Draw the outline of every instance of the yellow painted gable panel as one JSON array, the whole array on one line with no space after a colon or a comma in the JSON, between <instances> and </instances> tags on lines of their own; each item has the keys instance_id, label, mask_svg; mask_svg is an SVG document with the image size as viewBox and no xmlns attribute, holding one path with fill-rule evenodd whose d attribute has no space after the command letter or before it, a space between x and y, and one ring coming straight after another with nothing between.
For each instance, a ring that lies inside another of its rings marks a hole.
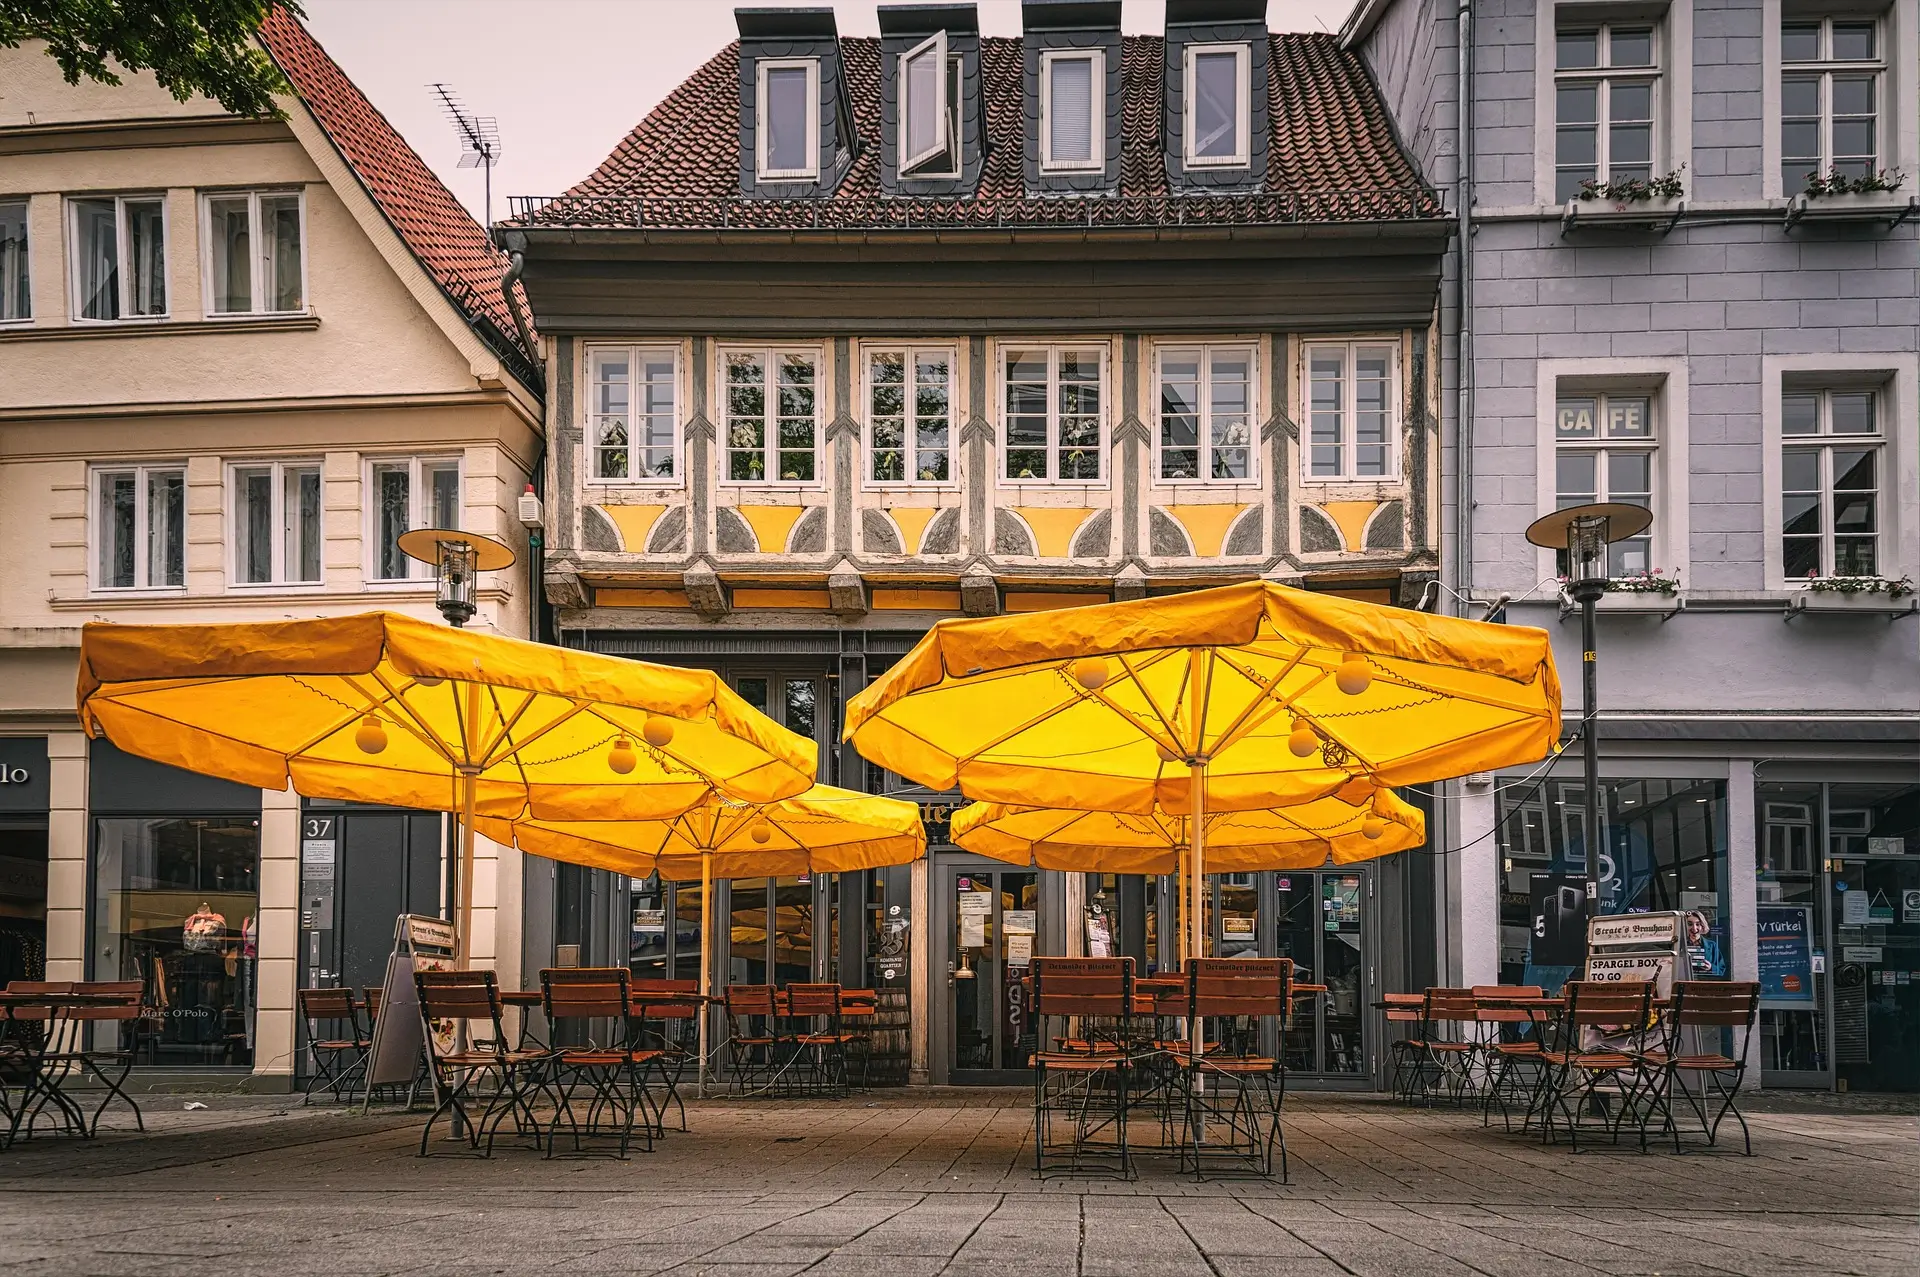
<instances>
[{"instance_id":1,"label":"yellow painted gable panel","mask_svg":"<svg viewBox=\"0 0 1920 1277\"><path fill-rule=\"evenodd\" d=\"M743 505L734 507L753 529L760 553L781 553L786 549L787 541L793 527L809 507L801 505Z\"/></svg>"},{"instance_id":2,"label":"yellow painted gable panel","mask_svg":"<svg viewBox=\"0 0 1920 1277\"><path fill-rule=\"evenodd\" d=\"M595 507L612 521L619 533L623 548L630 553L644 553L647 535L667 507L663 505L603 505Z\"/></svg>"},{"instance_id":3,"label":"yellow painted gable panel","mask_svg":"<svg viewBox=\"0 0 1920 1277\"><path fill-rule=\"evenodd\" d=\"M1163 508L1183 525L1192 543L1197 557L1209 558L1218 556L1229 528L1238 516L1250 507L1245 504L1210 504L1175 505Z\"/></svg>"},{"instance_id":4,"label":"yellow painted gable panel","mask_svg":"<svg viewBox=\"0 0 1920 1277\"><path fill-rule=\"evenodd\" d=\"M937 507L902 506L887 509L883 512L892 517L901 532L904 552L910 555L918 553L927 526L940 511Z\"/></svg>"},{"instance_id":5,"label":"yellow painted gable panel","mask_svg":"<svg viewBox=\"0 0 1920 1277\"><path fill-rule=\"evenodd\" d=\"M1358 551L1364 548L1364 529L1368 519L1380 503L1373 501L1334 501L1323 503L1320 508L1333 519L1340 531L1347 551Z\"/></svg>"},{"instance_id":6,"label":"yellow painted gable panel","mask_svg":"<svg viewBox=\"0 0 1920 1277\"><path fill-rule=\"evenodd\" d=\"M1073 534L1093 511L1083 507L1064 508L1048 507L1008 507L1028 523L1034 534L1038 556L1044 558L1066 558Z\"/></svg>"}]
</instances>

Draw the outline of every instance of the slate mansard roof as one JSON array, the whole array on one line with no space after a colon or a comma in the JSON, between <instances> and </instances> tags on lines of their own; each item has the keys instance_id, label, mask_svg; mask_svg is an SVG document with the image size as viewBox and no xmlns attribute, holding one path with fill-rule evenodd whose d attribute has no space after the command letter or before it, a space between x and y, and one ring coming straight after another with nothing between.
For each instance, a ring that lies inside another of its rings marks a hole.
<instances>
[{"instance_id":1,"label":"slate mansard roof","mask_svg":"<svg viewBox=\"0 0 1920 1277\"><path fill-rule=\"evenodd\" d=\"M991 228L996 226L1141 227L1426 220L1446 217L1444 206L1400 144L1363 61L1326 34L1271 34L1268 169L1260 192L1234 195L1176 194L1168 182L1162 137L1164 41L1151 35L1124 38L1124 117L1121 174L1117 196L1030 195L1025 188L1022 161L1023 102L1022 41L994 36L980 41L989 150L977 191L962 197L884 197L880 184L881 56L878 38L846 37L839 41L859 148L838 189L829 197L785 200L745 198L739 193L739 45L724 49L666 97L591 175L558 199L516 199L517 225L712 230Z\"/></svg>"},{"instance_id":2,"label":"slate mansard roof","mask_svg":"<svg viewBox=\"0 0 1920 1277\"><path fill-rule=\"evenodd\" d=\"M297 19L276 5L258 31L268 53L353 173L417 260L485 342L526 386L538 386L537 354L527 350L518 335L502 286L507 263L481 226Z\"/></svg>"}]
</instances>

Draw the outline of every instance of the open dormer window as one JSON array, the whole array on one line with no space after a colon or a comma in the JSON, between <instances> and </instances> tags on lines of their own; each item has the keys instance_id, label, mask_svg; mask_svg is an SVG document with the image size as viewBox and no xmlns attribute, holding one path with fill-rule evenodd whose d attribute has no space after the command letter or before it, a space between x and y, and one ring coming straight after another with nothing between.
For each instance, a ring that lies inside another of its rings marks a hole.
<instances>
[{"instance_id":1,"label":"open dormer window","mask_svg":"<svg viewBox=\"0 0 1920 1277\"><path fill-rule=\"evenodd\" d=\"M959 168L959 91L961 79L960 58L949 56L946 32L937 32L899 58L900 110L899 168L902 176L930 177L957 176Z\"/></svg>"},{"instance_id":2,"label":"open dormer window","mask_svg":"<svg viewBox=\"0 0 1920 1277\"><path fill-rule=\"evenodd\" d=\"M811 180L817 178L819 161L819 63L816 59L762 60L758 61L757 177L761 180L778 179Z\"/></svg>"},{"instance_id":3,"label":"open dormer window","mask_svg":"<svg viewBox=\"0 0 1920 1277\"><path fill-rule=\"evenodd\" d=\"M1190 168L1245 167L1249 162L1250 83L1248 46L1236 45L1189 45L1186 50L1185 165Z\"/></svg>"},{"instance_id":4,"label":"open dormer window","mask_svg":"<svg viewBox=\"0 0 1920 1277\"><path fill-rule=\"evenodd\" d=\"M1044 172L1098 171L1104 168L1104 108L1105 79L1103 51L1097 49L1088 51L1048 51L1041 56L1041 99L1043 111L1041 167Z\"/></svg>"}]
</instances>

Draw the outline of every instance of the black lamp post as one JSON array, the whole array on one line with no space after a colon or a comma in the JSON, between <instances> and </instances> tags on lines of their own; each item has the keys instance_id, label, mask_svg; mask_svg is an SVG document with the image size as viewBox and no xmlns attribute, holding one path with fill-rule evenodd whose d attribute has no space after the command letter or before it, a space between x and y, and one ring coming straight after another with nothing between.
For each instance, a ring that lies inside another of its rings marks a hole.
<instances>
[{"instance_id":1,"label":"black lamp post","mask_svg":"<svg viewBox=\"0 0 1920 1277\"><path fill-rule=\"evenodd\" d=\"M1608 545L1638 535L1651 525L1652 513L1644 507L1621 503L1599 503L1566 508L1538 519L1527 528L1526 537L1534 545L1567 552L1566 593L1582 607L1583 653L1583 739L1585 795L1585 844L1589 874L1598 874L1603 843L1598 771L1597 712L1596 603L1605 592L1611 576Z\"/></svg>"},{"instance_id":2,"label":"black lamp post","mask_svg":"<svg viewBox=\"0 0 1920 1277\"><path fill-rule=\"evenodd\" d=\"M477 572L503 569L515 563L515 556L511 548L500 542L478 534L448 529L416 529L400 536L397 547L411 558L433 565L436 572L436 605L449 624L459 629L477 612Z\"/></svg>"}]
</instances>

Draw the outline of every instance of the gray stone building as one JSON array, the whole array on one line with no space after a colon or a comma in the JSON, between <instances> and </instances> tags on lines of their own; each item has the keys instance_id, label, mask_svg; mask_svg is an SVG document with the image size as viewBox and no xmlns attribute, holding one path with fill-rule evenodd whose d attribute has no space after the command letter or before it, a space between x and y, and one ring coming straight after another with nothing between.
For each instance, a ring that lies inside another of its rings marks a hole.
<instances>
[{"instance_id":1,"label":"gray stone building","mask_svg":"<svg viewBox=\"0 0 1920 1277\"><path fill-rule=\"evenodd\" d=\"M1550 629L1569 684L1568 729L1579 723L1580 628L1560 602L1554 555L1525 541L1527 524L1558 506L1613 499L1651 508L1650 533L1612 548L1615 586L1601 603L1599 716L1607 829L1597 865L1586 857L1577 751L1544 772L1467 781L1444 801L1450 969L1458 983L1557 981L1561 955L1533 952L1533 904L1554 873L1592 874L1603 910L1699 909L1716 973L1763 981L1759 1058L1769 1085L1920 1088L1920 638L1910 579L1920 574L1916 268L1920 266L1920 11L1913 0L1657 0L1362 0L1341 35L1372 69L1409 151L1461 220L1442 291L1442 575L1447 605Z\"/></svg>"},{"instance_id":2,"label":"gray stone building","mask_svg":"<svg viewBox=\"0 0 1920 1277\"><path fill-rule=\"evenodd\" d=\"M1365 66L1331 37L1269 34L1263 0L1171 0L1163 33L1123 37L1113 0L1028 0L1021 38L982 37L971 4L881 6L879 38L840 38L829 10L739 9L739 39L666 97L597 170L563 197L519 200L505 242L522 262L552 385L545 584L565 644L724 669L741 693L822 745L822 779L848 787L902 792L838 742L840 705L943 617L1043 610L1260 577L1411 607L1438 570L1436 291L1451 221L1394 133ZM1156 880L1022 872L959 854L939 836L955 797L922 793L936 854L917 868L819 880L736 882L720 888L720 980L835 978L879 986L900 1018L900 1065L913 1076L951 1082L1023 1077L1021 973L997 948L959 944L955 900L972 891L1038 917L1037 953L1080 952L1088 910L1106 913L1120 949L1157 963L1171 894ZM1431 859L1408 854L1377 867L1224 880L1216 887L1215 940L1227 952L1291 953L1337 989L1286 1047L1297 1075L1363 1085L1387 1064L1369 1005L1380 991L1432 978ZM632 960L639 974L695 974L699 909L693 889L638 882Z\"/></svg>"}]
</instances>

